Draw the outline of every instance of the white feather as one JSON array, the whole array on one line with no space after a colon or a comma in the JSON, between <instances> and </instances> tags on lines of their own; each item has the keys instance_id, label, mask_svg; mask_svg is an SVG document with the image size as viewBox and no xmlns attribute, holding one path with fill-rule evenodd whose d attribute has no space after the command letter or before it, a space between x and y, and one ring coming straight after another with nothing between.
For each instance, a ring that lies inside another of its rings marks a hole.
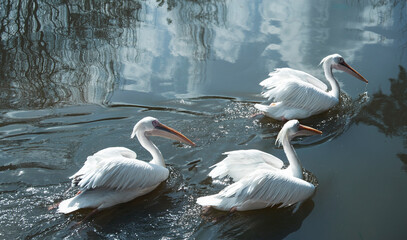
<instances>
[{"instance_id":1,"label":"white feather","mask_svg":"<svg viewBox=\"0 0 407 240\"><path fill-rule=\"evenodd\" d=\"M222 178L226 176L230 176L236 181L237 181L254 171L258 169L266 169L271 171L280 170L284 164L281 160L274 156L270 154L257 150L252 149L250 150L241 150L226 152L223 154L228 156L223 160L215 165L211 166L211 168L215 167L209 174L210 177L215 178Z\"/></svg>"},{"instance_id":2,"label":"white feather","mask_svg":"<svg viewBox=\"0 0 407 240\"><path fill-rule=\"evenodd\" d=\"M163 181L168 177L169 171L164 167L154 164L127 157L121 153L125 152L126 153L133 152L133 156L137 155L134 152L126 148L119 147L121 148L108 148L100 151L91 156L89 156L81 169L70 178L80 180L77 184L81 189L81 190L99 188L106 188L120 190L135 188L141 188L153 186Z\"/></svg>"},{"instance_id":3,"label":"white feather","mask_svg":"<svg viewBox=\"0 0 407 240\"><path fill-rule=\"evenodd\" d=\"M149 117L145 117L134 126L131 137L137 136L140 143L151 154L153 159L149 162L140 161L136 159L137 154L132 150L122 147L112 147L101 150L93 155L88 157L82 168L71 177L72 181L72 186L77 186L81 189L76 196L63 201L59 205L58 212L67 213L83 208L95 208L99 209L106 208L121 203L129 201L139 196L145 195L155 189L159 184L167 179L169 175L169 171L165 166L164 158L159 150L151 141L147 136L159 136L176 140L181 141L190 145L194 146L194 143L177 131L162 124L155 118Z\"/></svg>"},{"instance_id":4,"label":"white feather","mask_svg":"<svg viewBox=\"0 0 407 240\"><path fill-rule=\"evenodd\" d=\"M101 209L110 207L115 205L121 203L127 202L135 198L146 194L151 191L155 189L158 185L147 188L137 189L131 189L123 190L119 191L110 189L103 189L99 188L95 189L87 190L69 199L65 200L60 203L58 208L58 212L66 214L84 208L96 208Z\"/></svg>"},{"instance_id":5,"label":"white feather","mask_svg":"<svg viewBox=\"0 0 407 240\"><path fill-rule=\"evenodd\" d=\"M283 170L283 162L279 159L267 153L256 150L241 150L224 153L228 156L224 160L214 165L215 168L208 174L213 178L218 177L231 176L235 182L225 188L217 194L201 197L197 199L197 203L203 206L210 206L220 210L229 210L234 209L241 211L257 209L279 205L283 207L291 205L309 198L315 192L315 186L303 180L302 166L290 142L295 136L303 136L323 133L315 129L299 124L298 120L290 120L284 124L278 135L276 142L282 144L285 153L290 164Z\"/></svg>"},{"instance_id":6,"label":"white feather","mask_svg":"<svg viewBox=\"0 0 407 240\"><path fill-rule=\"evenodd\" d=\"M299 178L293 178L284 174L277 172L258 170L227 187L217 194L209 196L198 198L197 203L204 206L211 206L217 209L226 211L235 208L239 211L243 211L263 208L281 204L280 207L286 207L308 198L315 192L315 186Z\"/></svg>"},{"instance_id":7,"label":"white feather","mask_svg":"<svg viewBox=\"0 0 407 240\"><path fill-rule=\"evenodd\" d=\"M278 77L284 79L294 79L299 81L303 81L309 83L322 90L323 91L327 91L328 89L327 85L320 80L309 74L305 72L289 68L278 68L274 71L268 74L270 78L268 78L260 83L261 86L267 86L269 81L273 81L271 77Z\"/></svg>"},{"instance_id":8,"label":"white feather","mask_svg":"<svg viewBox=\"0 0 407 240\"><path fill-rule=\"evenodd\" d=\"M334 97L326 92L327 86L319 80L304 72L299 71L287 68L279 69L269 74L270 77L262 81L260 84L264 89L262 96L273 102L269 106L258 104L255 105L256 108L264 112L271 117L277 119L282 119L305 118L322 112L330 108L338 103L338 99Z\"/></svg>"},{"instance_id":9,"label":"white feather","mask_svg":"<svg viewBox=\"0 0 407 240\"><path fill-rule=\"evenodd\" d=\"M318 114L331 108L339 102L340 90L339 84L333 75L332 70L334 68L346 72L367 83L367 80L365 79L351 67L345 63L342 57L338 54L332 54L322 59L321 64L323 68L326 79L331 89L325 83L305 72L287 68L279 68L269 74L268 78L259 83L263 88L262 96L268 99L262 104L256 104L255 107L270 117L279 120L301 119Z\"/></svg>"},{"instance_id":10,"label":"white feather","mask_svg":"<svg viewBox=\"0 0 407 240\"><path fill-rule=\"evenodd\" d=\"M124 147L110 147L102 150L88 157L82 168L70 178L74 186L79 186L81 193L74 197L63 201L59 205L58 212L67 213L83 208L104 208L112 206L122 202L126 202L151 191L168 178L169 172L167 168L155 164L142 161L135 159L136 153Z\"/></svg>"}]
</instances>

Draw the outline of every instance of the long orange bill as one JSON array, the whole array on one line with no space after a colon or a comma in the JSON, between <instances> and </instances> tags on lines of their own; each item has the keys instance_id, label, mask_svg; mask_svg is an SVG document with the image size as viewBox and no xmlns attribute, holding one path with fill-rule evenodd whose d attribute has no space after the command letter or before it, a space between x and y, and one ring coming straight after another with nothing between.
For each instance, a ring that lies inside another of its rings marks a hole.
<instances>
[{"instance_id":1,"label":"long orange bill","mask_svg":"<svg viewBox=\"0 0 407 240\"><path fill-rule=\"evenodd\" d=\"M341 63L340 64L345 67L344 68L343 70L355 77L367 83L368 83L368 80L367 80L359 73L344 61Z\"/></svg>"},{"instance_id":2,"label":"long orange bill","mask_svg":"<svg viewBox=\"0 0 407 240\"><path fill-rule=\"evenodd\" d=\"M154 130L148 132L148 135L153 136L158 136L174 140L193 146L195 146L195 143L179 132L163 124L159 123L156 125Z\"/></svg>"},{"instance_id":3,"label":"long orange bill","mask_svg":"<svg viewBox=\"0 0 407 240\"><path fill-rule=\"evenodd\" d=\"M300 124L299 127L300 130L305 130L312 134L312 135L317 134L322 134L322 131L316 129L311 127Z\"/></svg>"}]
</instances>

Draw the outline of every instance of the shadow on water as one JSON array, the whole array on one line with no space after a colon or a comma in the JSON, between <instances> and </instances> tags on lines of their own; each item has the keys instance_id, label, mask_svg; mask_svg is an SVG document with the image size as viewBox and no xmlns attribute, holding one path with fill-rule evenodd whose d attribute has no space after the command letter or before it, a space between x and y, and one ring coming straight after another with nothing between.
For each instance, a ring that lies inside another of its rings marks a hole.
<instances>
[{"instance_id":1,"label":"shadow on water","mask_svg":"<svg viewBox=\"0 0 407 240\"><path fill-rule=\"evenodd\" d=\"M209 215L204 217L205 219L204 226L196 234L197 238L208 239L283 239L291 233L296 231L301 227L302 223L312 211L314 207L314 203L312 200L304 201L299 208L294 211L295 207L283 208L271 208L241 212L234 212L234 213L212 210ZM211 228L216 228L219 230L214 233Z\"/></svg>"},{"instance_id":2,"label":"shadow on water","mask_svg":"<svg viewBox=\"0 0 407 240\"><path fill-rule=\"evenodd\" d=\"M164 235L170 238L177 239L185 239L190 236L189 229L192 223L196 224L200 221L199 210L195 203L195 199L191 196L196 195L196 189L191 188L186 185L181 173L170 165L168 165L170 172L169 178L150 193L135 199L129 202L123 203L101 211L78 225L91 211L91 209L83 209L66 215L56 214L64 220L54 223L42 224L41 231L34 229L26 235L27 238L52 236L59 238L70 237L77 238L86 238L90 237L107 238L147 238L159 235ZM53 225L58 224L59 232L54 232ZM72 190L68 195L72 196L76 193ZM55 214L56 209L49 211ZM61 197L61 200L67 196Z\"/></svg>"},{"instance_id":3,"label":"shadow on water","mask_svg":"<svg viewBox=\"0 0 407 240\"><path fill-rule=\"evenodd\" d=\"M380 91L373 94L372 98L361 110L355 121L358 123L362 123L376 127L381 132L388 136L398 136L403 138L404 147L407 148L407 75L406 68L399 66L399 73L397 79L389 78L391 95L386 95ZM403 153L396 154L405 165L402 169L407 169L407 154Z\"/></svg>"}]
</instances>

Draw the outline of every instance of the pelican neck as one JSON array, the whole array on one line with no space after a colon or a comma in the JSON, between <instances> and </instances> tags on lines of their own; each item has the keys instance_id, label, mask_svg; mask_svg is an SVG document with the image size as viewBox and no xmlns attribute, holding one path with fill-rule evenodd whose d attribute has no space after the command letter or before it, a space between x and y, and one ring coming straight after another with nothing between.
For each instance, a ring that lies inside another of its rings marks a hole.
<instances>
[{"instance_id":1,"label":"pelican neck","mask_svg":"<svg viewBox=\"0 0 407 240\"><path fill-rule=\"evenodd\" d=\"M149 162L160 166L166 167L163 156L162 155L160 151L154 143L146 136L144 132L140 131L139 130L136 134L139 141L142 146L151 154L152 158L153 159Z\"/></svg>"},{"instance_id":2,"label":"pelican neck","mask_svg":"<svg viewBox=\"0 0 407 240\"><path fill-rule=\"evenodd\" d=\"M284 152L285 152L289 165L286 170L291 172L292 176L302 179L303 179L302 165L290 141L287 136L285 136L282 142Z\"/></svg>"},{"instance_id":3,"label":"pelican neck","mask_svg":"<svg viewBox=\"0 0 407 240\"><path fill-rule=\"evenodd\" d=\"M331 86L331 90L327 92L337 99L339 99L340 91L339 83L338 82L333 75L332 68L332 64L327 62L324 62L323 65L324 74L326 78L330 84Z\"/></svg>"}]
</instances>

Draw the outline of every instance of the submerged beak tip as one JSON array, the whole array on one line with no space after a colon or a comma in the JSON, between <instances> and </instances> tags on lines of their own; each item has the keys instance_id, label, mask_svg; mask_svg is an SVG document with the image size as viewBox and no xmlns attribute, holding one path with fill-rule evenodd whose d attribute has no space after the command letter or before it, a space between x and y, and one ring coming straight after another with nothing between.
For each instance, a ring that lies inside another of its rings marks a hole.
<instances>
[{"instance_id":1,"label":"submerged beak tip","mask_svg":"<svg viewBox=\"0 0 407 240\"><path fill-rule=\"evenodd\" d=\"M359 79L361 80L367 84L368 84L368 80L361 76Z\"/></svg>"},{"instance_id":2,"label":"submerged beak tip","mask_svg":"<svg viewBox=\"0 0 407 240\"><path fill-rule=\"evenodd\" d=\"M184 143L192 147L196 147L196 144L194 142L187 138L187 140L182 142L184 142Z\"/></svg>"},{"instance_id":3,"label":"submerged beak tip","mask_svg":"<svg viewBox=\"0 0 407 240\"><path fill-rule=\"evenodd\" d=\"M368 84L368 80L367 80L363 77L361 76L359 79L367 84Z\"/></svg>"}]
</instances>

